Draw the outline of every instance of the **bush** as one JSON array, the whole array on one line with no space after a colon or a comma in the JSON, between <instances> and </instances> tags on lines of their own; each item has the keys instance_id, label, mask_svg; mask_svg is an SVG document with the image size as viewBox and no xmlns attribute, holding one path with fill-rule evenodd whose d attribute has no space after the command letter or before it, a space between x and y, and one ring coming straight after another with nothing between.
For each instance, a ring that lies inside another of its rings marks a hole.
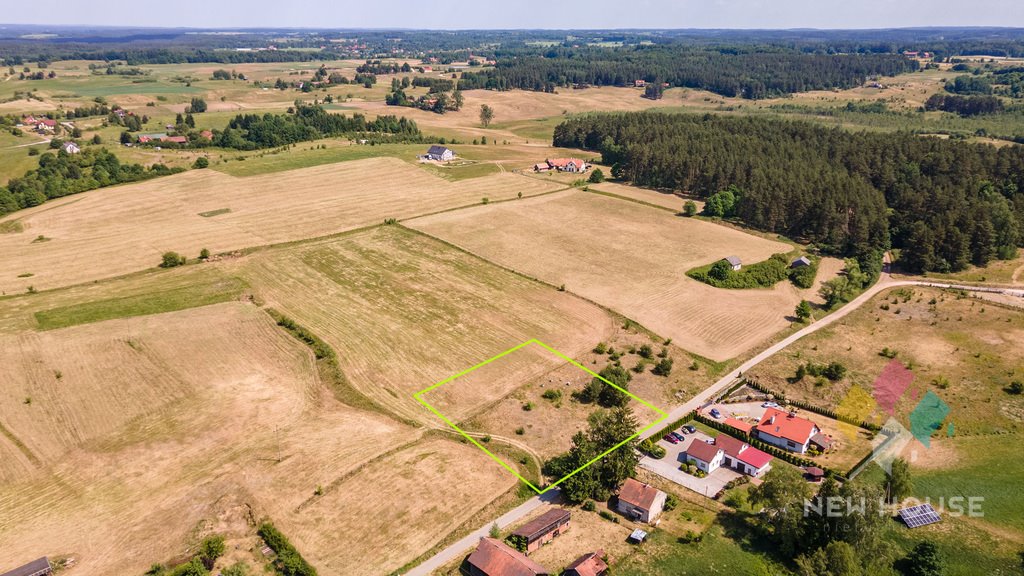
<instances>
[{"instance_id":1,"label":"bush","mask_svg":"<svg viewBox=\"0 0 1024 576\"><path fill-rule=\"evenodd\" d=\"M1014 380L1007 388L1007 392L1014 395L1019 395L1024 393L1024 382Z\"/></svg>"},{"instance_id":2,"label":"bush","mask_svg":"<svg viewBox=\"0 0 1024 576\"><path fill-rule=\"evenodd\" d=\"M696 215L698 211L696 203L691 200L684 202L682 214L688 217L692 217Z\"/></svg>"},{"instance_id":3,"label":"bush","mask_svg":"<svg viewBox=\"0 0 1024 576\"><path fill-rule=\"evenodd\" d=\"M555 402L561 399L562 395L561 391L553 389L548 389L542 394L542 398Z\"/></svg>"},{"instance_id":4,"label":"bush","mask_svg":"<svg viewBox=\"0 0 1024 576\"><path fill-rule=\"evenodd\" d=\"M199 259L203 260L207 260L210 256L210 251L206 248L202 248L199 255Z\"/></svg>"},{"instance_id":5,"label":"bush","mask_svg":"<svg viewBox=\"0 0 1024 576\"><path fill-rule=\"evenodd\" d=\"M644 344L639 349L639 355L644 358L648 359L652 358L653 354L652 349L650 345Z\"/></svg>"},{"instance_id":6,"label":"bush","mask_svg":"<svg viewBox=\"0 0 1024 576\"><path fill-rule=\"evenodd\" d=\"M206 157L202 156L197 158L194 162L192 166L195 169L203 169L209 167L209 161Z\"/></svg>"},{"instance_id":7,"label":"bush","mask_svg":"<svg viewBox=\"0 0 1024 576\"><path fill-rule=\"evenodd\" d=\"M673 360L670 358L664 358L655 365L652 371L655 375L662 376L668 376L671 372L673 364Z\"/></svg>"},{"instance_id":8,"label":"bush","mask_svg":"<svg viewBox=\"0 0 1024 576\"><path fill-rule=\"evenodd\" d=\"M603 354L607 352L607 347L605 343L603 342L599 342L595 347L592 352L599 354Z\"/></svg>"},{"instance_id":9,"label":"bush","mask_svg":"<svg viewBox=\"0 0 1024 576\"><path fill-rule=\"evenodd\" d=\"M594 511L596 508L595 502L592 500L587 499L583 504L581 508L586 511Z\"/></svg>"},{"instance_id":10,"label":"bush","mask_svg":"<svg viewBox=\"0 0 1024 576\"><path fill-rule=\"evenodd\" d=\"M678 506L679 502L678 498L672 494L667 494L666 501L662 509L667 512L673 510Z\"/></svg>"},{"instance_id":11,"label":"bush","mask_svg":"<svg viewBox=\"0 0 1024 576\"><path fill-rule=\"evenodd\" d=\"M286 537L269 522L264 522L259 527L257 533L278 557L273 564L278 573L284 576L317 576L316 570L306 562Z\"/></svg>"},{"instance_id":12,"label":"bush","mask_svg":"<svg viewBox=\"0 0 1024 576\"><path fill-rule=\"evenodd\" d=\"M588 182L593 183L600 183L605 180L605 176L603 172L600 168L595 168L588 178Z\"/></svg>"},{"instance_id":13,"label":"bush","mask_svg":"<svg viewBox=\"0 0 1024 576\"><path fill-rule=\"evenodd\" d=\"M789 273L789 277L792 283L796 286L803 289L807 289L813 287L818 269L819 261L817 258L811 258L811 265L790 269Z\"/></svg>"},{"instance_id":14,"label":"bush","mask_svg":"<svg viewBox=\"0 0 1024 576\"><path fill-rule=\"evenodd\" d=\"M527 402L522 405L522 410L527 411L532 411L535 405L531 402Z\"/></svg>"},{"instance_id":15,"label":"bush","mask_svg":"<svg viewBox=\"0 0 1024 576\"><path fill-rule=\"evenodd\" d=\"M163 254L160 267L167 268L177 267L186 263L186 258L172 251Z\"/></svg>"},{"instance_id":16,"label":"bush","mask_svg":"<svg viewBox=\"0 0 1024 576\"><path fill-rule=\"evenodd\" d=\"M524 435L525 431L523 427L519 427L514 430L516 435Z\"/></svg>"}]
</instances>

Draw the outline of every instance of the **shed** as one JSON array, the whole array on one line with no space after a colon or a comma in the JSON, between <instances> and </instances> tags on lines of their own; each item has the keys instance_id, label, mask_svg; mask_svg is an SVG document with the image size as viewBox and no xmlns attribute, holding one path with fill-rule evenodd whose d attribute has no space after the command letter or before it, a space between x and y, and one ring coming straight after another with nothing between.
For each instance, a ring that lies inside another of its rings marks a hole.
<instances>
[{"instance_id":1,"label":"shed","mask_svg":"<svg viewBox=\"0 0 1024 576\"><path fill-rule=\"evenodd\" d=\"M52 567L47 557L42 557L10 571L4 573L0 576L49 576L53 574Z\"/></svg>"},{"instance_id":2,"label":"shed","mask_svg":"<svg viewBox=\"0 0 1024 576\"><path fill-rule=\"evenodd\" d=\"M569 528L571 513L566 509L554 508L525 524L510 535L510 541L519 549L529 554L563 533Z\"/></svg>"},{"instance_id":3,"label":"shed","mask_svg":"<svg viewBox=\"0 0 1024 576\"><path fill-rule=\"evenodd\" d=\"M638 544L643 542L647 538L647 533L643 530L639 529L635 529L628 538L630 542Z\"/></svg>"},{"instance_id":4,"label":"shed","mask_svg":"<svg viewBox=\"0 0 1024 576\"><path fill-rule=\"evenodd\" d=\"M819 431L810 438L810 444L815 446L819 448L823 451L826 451L830 449L832 445L832 439L825 434Z\"/></svg>"},{"instance_id":5,"label":"shed","mask_svg":"<svg viewBox=\"0 0 1024 576\"><path fill-rule=\"evenodd\" d=\"M729 256L725 258L726 262L730 265L733 271L737 271L741 269L742 265L741 259L737 256Z\"/></svg>"},{"instance_id":6,"label":"shed","mask_svg":"<svg viewBox=\"0 0 1024 576\"><path fill-rule=\"evenodd\" d=\"M798 268L812 265L810 259L805 256L801 256L793 261L790 266L792 268Z\"/></svg>"},{"instance_id":7,"label":"shed","mask_svg":"<svg viewBox=\"0 0 1024 576\"><path fill-rule=\"evenodd\" d=\"M804 474L807 479L812 481L817 482L821 481L825 476L825 472L820 468L812 466L804 467Z\"/></svg>"}]
</instances>

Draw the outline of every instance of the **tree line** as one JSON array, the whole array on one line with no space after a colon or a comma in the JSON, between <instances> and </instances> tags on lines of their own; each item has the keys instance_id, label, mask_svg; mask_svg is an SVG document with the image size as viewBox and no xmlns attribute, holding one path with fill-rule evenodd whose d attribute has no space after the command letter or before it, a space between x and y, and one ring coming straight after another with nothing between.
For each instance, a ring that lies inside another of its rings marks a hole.
<instances>
[{"instance_id":1,"label":"tree line","mask_svg":"<svg viewBox=\"0 0 1024 576\"><path fill-rule=\"evenodd\" d=\"M898 74L918 70L918 62L893 54L828 54L808 53L776 47L741 46L712 49L680 45L656 45L616 49L592 47L553 48L541 54L529 52L514 58L501 59L495 68L476 72L464 72L459 82L459 89L520 89L551 92L559 87L580 86L632 86L636 80L659 84L708 90L725 96L758 99L811 90L855 87L862 84L869 76Z\"/></svg>"},{"instance_id":2,"label":"tree line","mask_svg":"<svg viewBox=\"0 0 1024 576\"><path fill-rule=\"evenodd\" d=\"M418 142L425 140L415 121L404 118L386 114L369 121L363 114L356 113L351 116L329 113L318 105L297 105L287 114L239 114L232 119L225 130L215 134L212 142L216 146L245 150L274 147L333 136L370 133L390 141Z\"/></svg>"},{"instance_id":3,"label":"tree line","mask_svg":"<svg viewBox=\"0 0 1024 576\"><path fill-rule=\"evenodd\" d=\"M41 204L48 200L116 184L138 181L179 172L184 169L155 164L146 169L140 164L122 164L114 154L103 148L84 148L81 153L71 155L61 151L56 154L46 153L39 156L38 167L27 172L24 176L12 178L5 187L0 187L0 215Z\"/></svg>"},{"instance_id":4,"label":"tree line","mask_svg":"<svg viewBox=\"0 0 1024 576\"><path fill-rule=\"evenodd\" d=\"M554 145L599 151L615 177L653 188L685 190L710 198L728 187L735 198L727 214L754 228L781 233L819 245L825 252L856 256L864 267L869 256L893 247L902 249L901 264L913 271L957 271L971 264L983 266L993 259L1014 258L1024 238L1024 149L952 141L904 133L854 132L802 122L758 117L733 117L647 112L587 115L565 121L554 129Z\"/></svg>"}]
</instances>

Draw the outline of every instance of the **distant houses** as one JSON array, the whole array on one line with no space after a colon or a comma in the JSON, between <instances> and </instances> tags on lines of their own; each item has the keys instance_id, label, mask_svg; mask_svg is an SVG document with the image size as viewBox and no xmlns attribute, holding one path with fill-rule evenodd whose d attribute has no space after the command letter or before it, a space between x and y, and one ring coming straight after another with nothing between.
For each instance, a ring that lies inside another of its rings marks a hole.
<instances>
[{"instance_id":1,"label":"distant houses","mask_svg":"<svg viewBox=\"0 0 1024 576\"><path fill-rule=\"evenodd\" d=\"M53 574L53 569L47 557L42 557L24 565L4 573L0 576L49 576Z\"/></svg>"},{"instance_id":2,"label":"distant houses","mask_svg":"<svg viewBox=\"0 0 1024 576\"><path fill-rule=\"evenodd\" d=\"M552 170L556 170L561 172L578 173L582 173L589 169L590 165L583 160L576 158L555 158L553 159L547 159L543 162L534 165L534 172L544 172Z\"/></svg>"},{"instance_id":3,"label":"distant houses","mask_svg":"<svg viewBox=\"0 0 1024 576\"><path fill-rule=\"evenodd\" d=\"M623 514L632 520L647 523L654 523L662 512L667 498L666 493L629 477L623 484L619 491L616 507L617 511Z\"/></svg>"},{"instance_id":4,"label":"distant houses","mask_svg":"<svg viewBox=\"0 0 1024 576\"><path fill-rule=\"evenodd\" d=\"M522 553L510 547L499 540L492 538L481 538L476 548L466 560L469 576L551 576L551 572Z\"/></svg>"},{"instance_id":5,"label":"distant houses","mask_svg":"<svg viewBox=\"0 0 1024 576\"><path fill-rule=\"evenodd\" d=\"M754 433L757 438L765 442L792 452L806 453L812 443L812 439L818 442L824 442L828 440L823 434L818 437L821 430L811 421L775 408L767 408L761 418L760 423L754 428Z\"/></svg>"},{"instance_id":6,"label":"distant houses","mask_svg":"<svg viewBox=\"0 0 1024 576\"><path fill-rule=\"evenodd\" d=\"M511 534L508 539L519 550L529 554L535 551L545 544L562 534L569 529L570 521L570 511L558 508L553 508L540 516L524 525Z\"/></svg>"},{"instance_id":7,"label":"distant houses","mask_svg":"<svg viewBox=\"0 0 1024 576\"><path fill-rule=\"evenodd\" d=\"M21 126L29 128L39 133L51 133L56 131L58 125L57 121L49 118L41 117L37 118L31 115L25 115L21 121Z\"/></svg>"},{"instance_id":8,"label":"distant houses","mask_svg":"<svg viewBox=\"0 0 1024 576\"><path fill-rule=\"evenodd\" d=\"M421 158L436 161L449 161L455 158L456 155L454 151L447 147L436 145L432 145L428 150Z\"/></svg>"}]
</instances>

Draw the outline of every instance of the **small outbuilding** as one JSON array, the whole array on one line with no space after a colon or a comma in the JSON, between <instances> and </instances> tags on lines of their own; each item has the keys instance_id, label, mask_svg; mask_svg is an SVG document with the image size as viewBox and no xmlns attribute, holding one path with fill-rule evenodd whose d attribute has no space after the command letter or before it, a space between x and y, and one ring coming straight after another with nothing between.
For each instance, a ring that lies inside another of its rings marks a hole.
<instances>
[{"instance_id":1,"label":"small outbuilding","mask_svg":"<svg viewBox=\"0 0 1024 576\"><path fill-rule=\"evenodd\" d=\"M509 540L516 548L528 554L533 552L568 530L571 516L569 510L554 508L525 524L510 535Z\"/></svg>"},{"instance_id":2,"label":"small outbuilding","mask_svg":"<svg viewBox=\"0 0 1024 576\"><path fill-rule=\"evenodd\" d=\"M810 260L807 256L801 256L793 261L790 266L790 268L799 268L809 266L812 264Z\"/></svg>"},{"instance_id":3,"label":"small outbuilding","mask_svg":"<svg viewBox=\"0 0 1024 576\"><path fill-rule=\"evenodd\" d=\"M608 565L605 559L605 552L600 549L596 551L588 553L577 559L563 570L563 576L605 576L608 572Z\"/></svg>"},{"instance_id":4,"label":"small outbuilding","mask_svg":"<svg viewBox=\"0 0 1024 576\"><path fill-rule=\"evenodd\" d=\"M825 472L821 468L812 466L808 466L803 468L804 472L804 477L808 480L814 482L821 482L825 476Z\"/></svg>"},{"instance_id":5,"label":"small outbuilding","mask_svg":"<svg viewBox=\"0 0 1024 576\"><path fill-rule=\"evenodd\" d=\"M639 529L635 529L628 538L628 541L635 544L639 544L645 541L646 537L648 535L646 531Z\"/></svg>"},{"instance_id":6,"label":"small outbuilding","mask_svg":"<svg viewBox=\"0 0 1024 576\"><path fill-rule=\"evenodd\" d=\"M742 268L742 263L741 259L737 256L729 256L724 259L731 267L732 271L738 271Z\"/></svg>"},{"instance_id":7,"label":"small outbuilding","mask_svg":"<svg viewBox=\"0 0 1024 576\"><path fill-rule=\"evenodd\" d=\"M520 552L493 538L482 538L474 552L470 554L466 561L469 576L551 576L550 571L527 557Z\"/></svg>"},{"instance_id":8,"label":"small outbuilding","mask_svg":"<svg viewBox=\"0 0 1024 576\"><path fill-rule=\"evenodd\" d=\"M68 154L77 154L81 152L80 147L76 143L71 141L66 141L61 146L61 150Z\"/></svg>"},{"instance_id":9,"label":"small outbuilding","mask_svg":"<svg viewBox=\"0 0 1024 576\"><path fill-rule=\"evenodd\" d=\"M633 520L646 523L654 523L663 510L667 497L666 493L629 477L623 484L619 491L616 510Z\"/></svg>"},{"instance_id":10,"label":"small outbuilding","mask_svg":"<svg viewBox=\"0 0 1024 576\"><path fill-rule=\"evenodd\" d=\"M47 557L42 557L10 571L4 573L0 576L49 576L53 574L53 569Z\"/></svg>"}]
</instances>

